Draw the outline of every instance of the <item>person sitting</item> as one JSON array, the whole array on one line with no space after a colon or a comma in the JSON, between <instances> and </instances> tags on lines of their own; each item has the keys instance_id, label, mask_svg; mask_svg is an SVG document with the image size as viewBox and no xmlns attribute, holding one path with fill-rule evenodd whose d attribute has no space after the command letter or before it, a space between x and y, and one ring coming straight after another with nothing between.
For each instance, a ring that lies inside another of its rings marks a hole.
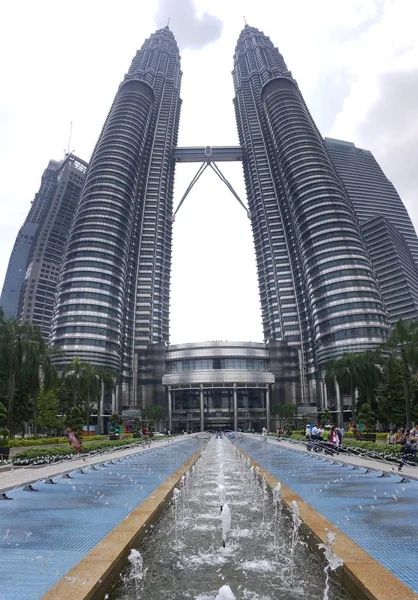
<instances>
[{"instance_id":1,"label":"person sitting","mask_svg":"<svg viewBox=\"0 0 418 600\"><path fill-rule=\"evenodd\" d=\"M396 444L396 435L394 431L390 431L386 438L386 443L392 445Z\"/></svg>"}]
</instances>

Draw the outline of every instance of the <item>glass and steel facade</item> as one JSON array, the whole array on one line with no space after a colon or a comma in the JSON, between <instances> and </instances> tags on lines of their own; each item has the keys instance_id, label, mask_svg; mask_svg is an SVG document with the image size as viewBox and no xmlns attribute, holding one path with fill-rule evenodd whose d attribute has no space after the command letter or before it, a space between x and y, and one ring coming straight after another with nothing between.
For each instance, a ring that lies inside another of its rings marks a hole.
<instances>
[{"instance_id":1,"label":"glass and steel facade","mask_svg":"<svg viewBox=\"0 0 418 600\"><path fill-rule=\"evenodd\" d=\"M166 351L166 373L162 379L168 394L168 428L174 431L203 431L209 429L254 429L259 432L264 427L270 428L270 420L272 393L276 378L271 368L269 348L265 344L247 342L207 342L190 344L171 345Z\"/></svg>"},{"instance_id":2,"label":"glass and steel facade","mask_svg":"<svg viewBox=\"0 0 418 600\"><path fill-rule=\"evenodd\" d=\"M418 237L407 211L400 197L395 188L384 173L372 153L368 150L356 147L353 143L325 137L326 148L339 175L348 193L357 217L361 224L377 216L382 216L398 230L405 240L416 263L418 266Z\"/></svg>"},{"instance_id":3,"label":"glass and steel facade","mask_svg":"<svg viewBox=\"0 0 418 600\"><path fill-rule=\"evenodd\" d=\"M172 200L174 173L173 149L176 145L181 101L179 96L181 77L179 51L173 35L167 27L153 34L137 53L117 93L92 156L84 188L71 232L58 291L52 336L52 342L65 351L60 363L64 364L76 356L116 371L120 376L119 383L120 405L141 404L137 393L138 365L137 357L154 343L168 342L169 286L171 258Z\"/></svg>"},{"instance_id":4,"label":"glass and steel facade","mask_svg":"<svg viewBox=\"0 0 418 600\"><path fill-rule=\"evenodd\" d=\"M55 296L57 288L62 260L71 225L80 197L88 165L83 161L70 153L62 162L56 172L56 178L55 191L48 207L44 210L29 257L24 282L21 289L19 308L19 316L22 321L30 322L40 327L43 336L47 341L50 334Z\"/></svg>"},{"instance_id":5,"label":"glass and steel facade","mask_svg":"<svg viewBox=\"0 0 418 600\"><path fill-rule=\"evenodd\" d=\"M370 151L358 148L352 143L339 140L325 138L327 150L347 191L360 224L362 233L378 279L381 292L387 310L389 321L391 325L401 318L405 320L414 320L418 318L418 237L405 207L395 188L385 175Z\"/></svg>"},{"instance_id":6,"label":"glass and steel facade","mask_svg":"<svg viewBox=\"0 0 418 600\"><path fill-rule=\"evenodd\" d=\"M31 253L38 228L40 223L42 223L51 205L52 200L56 191L57 181L57 173L60 165L59 161L51 160L49 163L42 176L40 188L35 196L25 222L19 231L11 254L0 299L0 303L7 318L16 318L19 314L19 305L22 287L25 279L29 257Z\"/></svg>"},{"instance_id":7,"label":"glass and steel facade","mask_svg":"<svg viewBox=\"0 0 418 600\"><path fill-rule=\"evenodd\" d=\"M392 225L384 216L376 216L362 223L361 230L378 278L381 292L387 311L390 325L393 326L399 319L408 320L418 320L418 269L407 242L397 228Z\"/></svg>"},{"instance_id":8,"label":"glass and steel facade","mask_svg":"<svg viewBox=\"0 0 418 600\"><path fill-rule=\"evenodd\" d=\"M285 340L299 349L301 370L305 376L303 401L318 402L317 391L321 370L326 361L350 351L359 352L377 346L387 335L387 318L374 273L353 208L326 150L324 143L306 106L300 91L278 50L264 34L247 25L238 39L234 60L235 107L240 141L244 151L244 171L255 242L265 338Z\"/></svg>"}]
</instances>

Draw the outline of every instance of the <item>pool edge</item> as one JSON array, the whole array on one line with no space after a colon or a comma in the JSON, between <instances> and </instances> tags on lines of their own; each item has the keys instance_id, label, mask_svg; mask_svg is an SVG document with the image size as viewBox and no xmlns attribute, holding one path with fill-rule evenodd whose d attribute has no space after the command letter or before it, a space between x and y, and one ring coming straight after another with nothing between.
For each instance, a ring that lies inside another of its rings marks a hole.
<instances>
[{"instance_id":1,"label":"pool edge","mask_svg":"<svg viewBox=\"0 0 418 600\"><path fill-rule=\"evenodd\" d=\"M90 600L103 598L106 593L122 569L129 550L141 542L145 535L148 527L158 519L170 500L174 489L180 481L182 476L189 470L198 459L207 444L203 444L201 448L196 452L174 473L166 479L141 503L122 521L115 527L79 562L46 593L41 600Z\"/></svg>"},{"instance_id":2,"label":"pool edge","mask_svg":"<svg viewBox=\"0 0 418 600\"><path fill-rule=\"evenodd\" d=\"M291 511L291 504L294 500L298 503L299 515L303 523L303 528L310 548L322 556L323 552L317 545L327 542L327 532L334 532L336 536L334 550L337 556L343 560L343 567L338 571L339 580L343 587L354 600L393 600L398 597L404 600L416 600L418 595L350 538L334 525L299 496L289 487L283 483L238 446L236 448L241 455L250 460L252 466L258 470L259 475L265 478L266 483L272 491L278 482L280 482L282 491L282 497L287 509Z\"/></svg>"}]
</instances>

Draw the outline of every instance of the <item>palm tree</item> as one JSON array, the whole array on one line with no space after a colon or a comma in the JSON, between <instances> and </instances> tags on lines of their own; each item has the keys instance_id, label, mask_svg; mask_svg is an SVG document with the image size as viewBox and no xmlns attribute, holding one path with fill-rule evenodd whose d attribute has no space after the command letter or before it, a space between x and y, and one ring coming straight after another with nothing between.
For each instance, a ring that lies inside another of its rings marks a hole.
<instances>
[{"instance_id":1,"label":"palm tree","mask_svg":"<svg viewBox=\"0 0 418 600\"><path fill-rule=\"evenodd\" d=\"M102 434L104 429L103 424L103 417L102 417L104 405L104 397L106 389L113 390L116 384L116 377L114 372L104 368L98 368L97 371L101 384L101 391L98 412L98 424L99 434Z\"/></svg>"},{"instance_id":2,"label":"palm tree","mask_svg":"<svg viewBox=\"0 0 418 600\"><path fill-rule=\"evenodd\" d=\"M411 397L410 382L411 374L416 371L418 364L418 322L408 321L404 321L400 319L391 331L387 339L381 346L382 354L386 354L386 358L389 370L393 364L393 361L400 360L402 367L402 372L405 400L406 428L411 429Z\"/></svg>"},{"instance_id":3,"label":"palm tree","mask_svg":"<svg viewBox=\"0 0 418 600\"><path fill-rule=\"evenodd\" d=\"M13 409L15 397L17 380L24 380L30 373L34 362L39 351L39 345L40 333L38 328L28 323L21 323L16 319L5 319L2 313L0 324L0 364L2 369L6 374L7 381L8 411L8 428L12 433L13 429Z\"/></svg>"},{"instance_id":4,"label":"palm tree","mask_svg":"<svg viewBox=\"0 0 418 600\"><path fill-rule=\"evenodd\" d=\"M63 372L63 378L68 384L70 388L73 395L73 407L75 407L77 402L77 395L82 393L84 385L85 367L87 363L81 361L79 357L74 357L71 363L66 368Z\"/></svg>"},{"instance_id":5,"label":"palm tree","mask_svg":"<svg viewBox=\"0 0 418 600\"><path fill-rule=\"evenodd\" d=\"M87 435L89 435L89 429L91 406L91 400L98 397L101 390L100 370L89 363L83 363L83 388L82 390L85 396L85 417L87 428Z\"/></svg>"},{"instance_id":6,"label":"palm tree","mask_svg":"<svg viewBox=\"0 0 418 600\"><path fill-rule=\"evenodd\" d=\"M351 396L352 414L352 424L355 425L356 421L356 390L361 380L360 360L358 359L358 355L351 353L346 353L339 358L332 360L327 370L326 380L333 376L343 392L348 390ZM341 406L341 411L344 409Z\"/></svg>"},{"instance_id":7,"label":"palm tree","mask_svg":"<svg viewBox=\"0 0 418 600\"><path fill-rule=\"evenodd\" d=\"M41 390L48 391L56 386L58 379L58 374L56 369L52 362L52 357L56 355L57 351L49 346L43 339L39 329L33 342L37 344L37 352L32 354L31 363L28 368L27 383L28 391L33 401L33 428L35 435L37 432L37 417L38 397Z\"/></svg>"}]
</instances>

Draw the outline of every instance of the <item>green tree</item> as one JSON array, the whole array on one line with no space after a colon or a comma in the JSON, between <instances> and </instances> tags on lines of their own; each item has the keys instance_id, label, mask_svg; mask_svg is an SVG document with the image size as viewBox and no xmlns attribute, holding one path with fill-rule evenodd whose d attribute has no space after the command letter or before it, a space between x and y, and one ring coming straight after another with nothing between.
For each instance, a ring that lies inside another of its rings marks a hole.
<instances>
[{"instance_id":1,"label":"green tree","mask_svg":"<svg viewBox=\"0 0 418 600\"><path fill-rule=\"evenodd\" d=\"M358 415L358 419L359 423L364 425L366 431L374 431L375 423L375 416L369 403L364 403L361 407Z\"/></svg>"},{"instance_id":2,"label":"green tree","mask_svg":"<svg viewBox=\"0 0 418 600\"><path fill-rule=\"evenodd\" d=\"M403 375L403 369L401 359L393 357L391 360L387 360L383 367L384 383L378 388L376 396L377 404L376 415L378 420L387 426L391 425L404 427L406 420L405 401ZM408 384L411 396L411 412L416 421L418 418L418 404L417 397L418 383L416 377L410 374Z\"/></svg>"},{"instance_id":3,"label":"green tree","mask_svg":"<svg viewBox=\"0 0 418 600\"><path fill-rule=\"evenodd\" d=\"M48 429L57 429L61 427L61 422L58 416L59 412L59 402L56 390L47 390L43 389L39 394L38 399L38 424L39 428Z\"/></svg>"},{"instance_id":4,"label":"green tree","mask_svg":"<svg viewBox=\"0 0 418 600\"><path fill-rule=\"evenodd\" d=\"M13 433L13 428L14 420L13 416L17 384L30 375L39 352L39 328L27 323L20 323L18 319L4 319L4 315L1 315L0 326L0 370L6 373L7 381L7 403L8 427Z\"/></svg>"},{"instance_id":5,"label":"green tree","mask_svg":"<svg viewBox=\"0 0 418 600\"><path fill-rule=\"evenodd\" d=\"M100 434L104 433L104 425L102 416L104 411L104 398L106 389L110 391L114 391L116 384L116 376L114 372L108 369L104 368L98 368L97 373L99 377L101 390L100 391L100 401L98 405L98 428Z\"/></svg>"},{"instance_id":6,"label":"green tree","mask_svg":"<svg viewBox=\"0 0 418 600\"><path fill-rule=\"evenodd\" d=\"M367 352L363 353L347 353L336 359L333 359L327 363L325 379L328 386L332 389L334 386L334 380L338 383L341 393L349 393L351 397L352 415L352 421L353 427L356 423L356 391L362 387L370 391L376 387L378 381L382 379L381 371L377 363L378 359L376 353ZM341 414L340 419L344 416Z\"/></svg>"},{"instance_id":7,"label":"green tree","mask_svg":"<svg viewBox=\"0 0 418 600\"><path fill-rule=\"evenodd\" d=\"M83 425L83 421L81 412L79 408L74 405L70 410L66 418L66 426L71 428L74 432L79 433L82 431Z\"/></svg>"},{"instance_id":8,"label":"green tree","mask_svg":"<svg viewBox=\"0 0 418 600\"><path fill-rule=\"evenodd\" d=\"M279 417L281 426L283 426L283 421L292 422L294 417L297 415L297 405L290 403L279 403L273 405L272 410L272 415Z\"/></svg>"},{"instance_id":9,"label":"green tree","mask_svg":"<svg viewBox=\"0 0 418 600\"><path fill-rule=\"evenodd\" d=\"M142 413L147 421L155 423L161 421L163 417L164 413L163 408L159 405L154 404L150 404L144 406Z\"/></svg>"},{"instance_id":10,"label":"green tree","mask_svg":"<svg viewBox=\"0 0 418 600\"><path fill-rule=\"evenodd\" d=\"M81 395L82 397L85 386L85 381L84 383L86 364L88 363L81 361L79 357L74 357L69 365L65 369L63 373L63 378L69 390L71 390L73 400L72 403L74 408L77 404L77 398Z\"/></svg>"},{"instance_id":11,"label":"green tree","mask_svg":"<svg viewBox=\"0 0 418 600\"><path fill-rule=\"evenodd\" d=\"M115 429L120 425L121 421L120 415L118 413L114 412L110 417L109 419L109 423L110 427Z\"/></svg>"},{"instance_id":12,"label":"green tree","mask_svg":"<svg viewBox=\"0 0 418 600\"><path fill-rule=\"evenodd\" d=\"M101 382L99 372L97 368L88 363L82 363L83 374L82 377L82 390L85 402L85 421L87 428L87 436L89 433L89 429L91 410L91 406L92 400L97 400L101 390Z\"/></svg>"},{"instance_id":13,"label":"green tree","mask_svg":"<svg viewBox=\"0 0 418 600\"><path fill-rule=\"evenodd\" d=\"M32 421L34 434L37 434L38 424L38 397L41 391L46 390L51 390L56 387L58 380L58 374L55 367L52 362L52 357L56 355L56 351L46 344L41 335L40 329L34 333L34 342L37 346L37 351L32 353L31 362L27 369L25 386L31 396L33 408L33 414Z\"/></svg>"},{"instance_id":14,"label":"green tree","mask_svg":"<svg viewBox=\"0 0 418 600\"><path fill-rule=\"evenodd\" d=\"M389 368L392 361L397 358L401 360L404 394L406 424L407 428L411 428L411 399L412 397L410 384L411 380L411 374L416 372L418 364L418 322L407 321L399 320L392 329L386 342L381 345L382 354L388 356L387 361L389 361Z\"/></svg>"},{"instance_id":15,"label":"green tree","mask_svg":"<svg viewBox=\"0 0 418 600\"><path fill-rule=\"evenodd\" d=\"M334 424L334 420L333 415L329 410L330 409L326 408L321 411L320 422L324 425L330 424L330 425Z\"/></svg>"},{"instance_id":16,"label":"green tree","mask_svg":"<svg viewBox=\"0 0 418 600\"><path fill-rule=\"evenodd\" d=\"M0 428L5 426L7 423L7 412L6 408L3 403L0 402Z\"/></svg>"}]
</instances>

